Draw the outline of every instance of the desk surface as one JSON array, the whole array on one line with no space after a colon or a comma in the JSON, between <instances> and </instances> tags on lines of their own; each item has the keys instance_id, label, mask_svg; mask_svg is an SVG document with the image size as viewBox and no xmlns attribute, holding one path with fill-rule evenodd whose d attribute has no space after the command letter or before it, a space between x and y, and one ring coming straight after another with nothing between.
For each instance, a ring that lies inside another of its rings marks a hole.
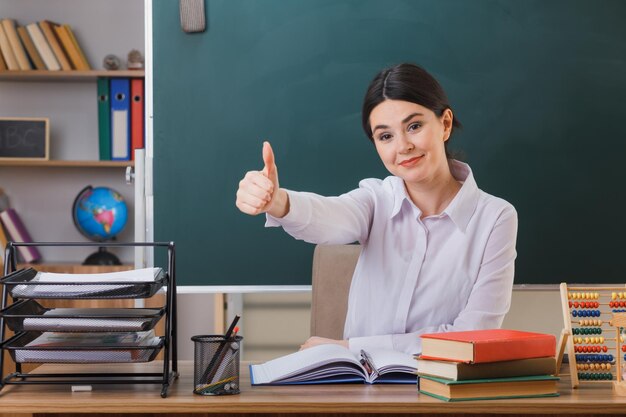
<instances>
[{"instance_id":1,"label":"desk surface","mask_svg":"<svg viewBox=\"0 0 626 417\"><path fill-rule=\"evenodd\" d=\"M369 385L353 384L265 387L251 387L247 365L242 363L241 376L241 395L210 397L199 396L192 393L193 373L191 361L181 361L179 365L180 377L170 388L168 398L160 398L160 385L96 385L91 392L71 392L69 386L40 385L22 386L8 385L0 391L0 413L221 413L378 413L383 414L406 413L557 414L626 414L626 397L613 396L610 383L587 385L571 391L568 376L562 377L559 387L560 397L447 403L417 393L415 385ZM115 369L140 372L161 372L162 362L156 361L148 364L116 365L97 368L91 366L94 372L106 370L111 373ZM79 365L43 365L37 372L69 372Z\"/></svg>"}]
</instances>

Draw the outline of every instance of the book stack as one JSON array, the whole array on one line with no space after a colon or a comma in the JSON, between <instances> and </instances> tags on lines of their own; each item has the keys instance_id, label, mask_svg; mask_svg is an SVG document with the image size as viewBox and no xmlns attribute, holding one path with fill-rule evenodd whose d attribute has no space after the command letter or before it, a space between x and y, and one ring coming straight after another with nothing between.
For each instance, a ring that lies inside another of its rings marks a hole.
<instances>
[{"instance_id":1,"label":"book stack","mask_svg":"<svg viewBox=\"0 0 626 417\"><path fill-rule=\"evenodd\" d=\"M99 160L134 160L134 150L144 148L144 78L119 78L98 78L98 113L99 135Z\"/></svg>"},{"instance_id":2,"label":"book stack","mask_svg":"<svg viewBox=\"0 0 626 417\"><path fill-rule=\"evenodd\" d=\"M91 69L84 53L78 42L69 24L60 24L45 20L28 24L24 26L18 25L14 19L5 18L0 20L0 71L17 71L40 70L57 71L61 70L68 71L75 70L86 71Z\"/></svg>"},{"instance_id":3,"label":"book stack","mask_svg":"<svg viewBox=\"0 0 626 417\"><path fill-rule=\"evenodd\" d=\"M558 396L557 385L558 377L553 376L556 372L556 340L553 335L504 329L492 329L422 335L422 354L418 358L419 392L446 401L455 401Z\"/></svg>"}]
</instances>

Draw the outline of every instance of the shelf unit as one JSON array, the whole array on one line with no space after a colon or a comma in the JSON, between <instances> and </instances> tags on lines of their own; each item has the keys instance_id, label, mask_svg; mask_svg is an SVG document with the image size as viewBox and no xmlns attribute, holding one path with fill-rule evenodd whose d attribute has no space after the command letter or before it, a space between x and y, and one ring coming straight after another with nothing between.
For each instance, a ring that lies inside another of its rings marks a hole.
<instances>
[{"instance_id":1,"label":"shelf unit","mask_svg":"<svg viewBox=\"0 0 626 417\"><path fill-rule=\"evenodd\" d=\"M8 71L0 72L0 81L54 82L58 82L62 81L67 82L94 82L98 77L115 78L143 78L146 72L142 70L114 70L66 71L26 70L28 71Z\"/></svg>"},{"instance_id":2,"label":"shelf unit","mask_svg":"<svg viewBox=\"0 0 626 417\"><path fill-rule=\"evenodd\" d=\"M146 73L142 70L124 70L114 71L102 70L80 71L46 71L33 70L29 71L6 71L0 73L0 83L8 82L45 83L89 83L94 84L94 100L95 98L95 82L100 78L144 78ZM133 170L135 166L135 162L131 160L125 161L75 160L54 159L50 160L14 160L6 159L0 161L0 169L27 168L43 169L63 170L96 170L100 172L114 170L119 170L121 183L123 179L124 171ZM67 264L67 271L59 270L59 272L71 272L78 264ZM93 136L93 143L97 148L97 130Z\"/></svg>"},{"instance_id":3,"label":"shelf unit","mask_svg":"<svg viewBox=\"0 0 626 417\"><path fill-rule=\"evenodd\" d=\"M22 160L24 161L16 160L13 161L9 160L0 160L0 166L25 167L36 167L59 168L117 168L134 167L135 165L134 161L92 161L84 160L86 161L74 160L43 160L39 161L31 160Z\"/></svg>"},{"instance_id":4,"label":"shelf unit","mask_svg":"<svg viewBox=\"0 0 626 417\"><path fill-rule=\"evenodd\" d=\"M80 241L84 239L72 224L71 205L79 191L88 185L110 187L122 194L128 205L129 215L126 227L116 238L120 242L135 240L135 207L140 207L135 194L140 188L126 182L128 169L141 169L142 164L131 161L99 161L97 78L145 78L145 70L126 70L126 61L129 51L136 49L145 54L145 3L141 0L81 0L7 0L2 3L3 18L14 19L19 27L46 20L70 25L92 69L87 71L53 71L37 70L0 72L0 117L45 117L50 119L50 161L0 161L0 181L0 185L9 197L11 206L16 209L33 239L40 241ZM53 248L42 248L43 261L47 263L68 263L69 270L80 264L88 254L84 249L76 248L63 251ZM104 70L103 59L110 54L118 56L121 62L120 70ZM135 258L134 250L127 248L114 249L123 263L133 263Z\"/></svg>"},{"instance_id":5,"label":"shelf unit","mask_svg":"<svg viewBox=\"0 0 626 417\"><path fill-rule=\"evenodd\" d=\"M161 384L161 397L166 398L169 387L178 376L177 358L175 249L173 242L137 243L113 243L38 242L34 243L9 243L6 249L6 261L2 283L2 299L0 321L0 390L6 385L49 384L54 385L135 384ZM108 247L121 246L163 248L167 250L167 266L155 281L99 282L80 280L45 285L36 280L36 270L18 268L16 258L18 246L50 246L69 247L73 246ZM54 326L42 320L45 309L37 301L54 300L123 300L150 299L156 296L156 292L164 286L166 290L165 303L158 309L137 309L123 306L102 311L91 308L65 311L49 317L59 317ZM131 363L153 361L162 350L164 362L162 372L140 373L130 371L97 373L89 372L68 372L51 374L23 371L22 366L28 363ZM158 343L117 344L105 345L80 343L81 333L106 332L123 332L127 335L152 329L164 318L164 336L157 336ZM46 332L71 332L75 344L53 346L33 346L28 343ZM5 376L5 352L9 352L15 364L15 371ZM138 322L137 317L141 317L139 329L133 330ZM106 321L107 328L102 327L105 323L96 323L97 319ZM111 329L109 320L114 320L117 324ZM11 329L15 331L15 335L8 337ZM27 318L30 322L27 328Z\"/></svg>"}]
</instances>

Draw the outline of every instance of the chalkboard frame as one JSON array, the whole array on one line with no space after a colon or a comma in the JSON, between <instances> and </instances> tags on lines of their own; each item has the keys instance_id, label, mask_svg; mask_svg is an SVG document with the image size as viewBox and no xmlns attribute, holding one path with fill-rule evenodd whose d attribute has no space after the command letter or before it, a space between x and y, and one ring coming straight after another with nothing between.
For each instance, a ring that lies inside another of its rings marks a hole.
<instances>
[{"instance_id":1,"label":"chalkboard frame","mask_svg":"<svg viewBox=\"0 0 626 417\"><path fill-rule=\"evenodd\" d=\"M48 161L50 158L49 138L50 126L49 118L35 117L0 117L0 128L4 122L44 122L44 130L43 135L37 136L35 139L39 145L43 142L44 150L44 156L33 155L31 156L11 156L2 154L3 150L0 145L0 160L23 161Z\"/></svg>"}]
</instances>

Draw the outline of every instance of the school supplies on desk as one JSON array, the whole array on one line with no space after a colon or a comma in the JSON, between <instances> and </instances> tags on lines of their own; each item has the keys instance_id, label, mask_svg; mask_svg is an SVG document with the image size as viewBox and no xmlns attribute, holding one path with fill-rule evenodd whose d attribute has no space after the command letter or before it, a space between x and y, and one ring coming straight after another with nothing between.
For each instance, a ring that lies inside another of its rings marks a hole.
<instances>
[{"instance_id":1,"label":"school supplies on desk","mask_svg":"<svg viewBox=\"0 0 626 417\"><path fill-rule=\"evenodd\" d=\"M89 333L25 332L21 333L8 340L4 346L18 363L39 363L43 362L74 363L97 362L101 363L116 362L144 362L157 353L163 341L161 337L156 337L153 330L143 332Z\"/></svg>"},{"instance_id":2,"label":"school supplies on desk","mask_svg":"<svg viewBox=\"0 0 626 417\"><path fill-rule=\"evenodd\" d=\"M516 398L541 397L549 397L558 396L557 385L558 377L545 375L541 376L531 376L507 378L487 379L460 381L455 381L429 376L420 376L419 385L419 392L444 401L459 401Z\"/></svg>"},{"instance_id":3,"label":"school supplies on desk","mask_svg":"<svg viewBox=\"0 0 626 417\"><path fill-rule=\"evenodd\" d=\"M149 268L109 273L87 274L64 274L40 272L32 268L17 271L2 278L0 282L8 286L12 298L56 298L63 297L86 298L132 298L152 296L163 284L166 278L164 271L160 268Z\"/></svg>"},{"instance_id":4,"label":"school supplies on desk","mask_svg":"<svg viewBox=\"0 0 626 417\"><path fill-rule=\"evenodd\" d=\"M12 304L7 308L0 310L0 318L4 318L7 325L14 333L25 331L57 331L61 332L84 331L98 332L139 331L151 330L165 314L165 307L157 308L45 308L35 300L20 300Z\"/></svg>"},{"instance_id":5,"label":"school supplies on desk","mask_svg":"<svg viewBox=\"0 0 626 417\"><path fill-rule=\"evenodd\" d=\"M250 366L251 385L279 385L302 384L341 383L347 382L366 383L402 383L415 384L417 379L416 372L416 361L411 355L391 350L379 350L361 351L361 355L356 355L347 348L334 344L324 344L299 351L267 362L263 364Z\"/></svg>"},{"instance_id":6,"label":"school supplies on desk","mask_svg":"<svg viewBox=\"0 0 626 417\"><path fill-rule=\"evenodd\" d=\"M422 358L475 363L493 362L540 357L555 356L556 352L556 339L553 335L504 329L490 329L488 330L480 330L440 333L422 334Z\"/></svg>"}]
</instances>

